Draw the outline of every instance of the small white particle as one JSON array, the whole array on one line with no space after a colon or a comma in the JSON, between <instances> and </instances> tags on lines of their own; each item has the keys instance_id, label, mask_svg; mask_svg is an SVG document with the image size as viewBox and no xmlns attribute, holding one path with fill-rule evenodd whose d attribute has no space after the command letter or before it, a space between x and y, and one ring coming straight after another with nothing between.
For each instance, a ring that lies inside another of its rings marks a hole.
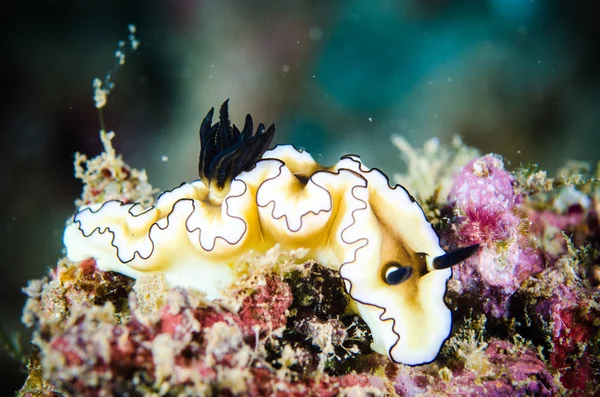
<instances>
[{"instance_id":1,"label":"small white particle","mask_svg":"<svg viewBox=\"0 0 600 397\"><path fill-rule=\"evenodd\" d=\"M124 65L125 63L125 55L121 50L117 50L115 53L115 57L117 58L120 65Z\"/></svg>"},{"instance_id":2,"label":"small white particle","mask_svg":"<svg viewBox=\"0 0 600 397\"><path fill-rule=\"evenodd\" d=\"M129 23L128 28L130 34L128 37L130 44L131 47L134 51L138 49L140 42L135 36L136 30L137 30L135 25ZM121 47L125 47L125 43L124 41Z\"/></svg>"},{"instance_id":3,"label":"small white particle","mask_svg":"<svg viewBox=\"0 0 600 397\"><path fill-rule=\"evenodd\" d=\"M372 122L372 118L370 117L368 117L368 121L371 122Z\"/></svg>"},{"instance_id":4,"label":"small white particle","mask_svg":"<svg viewBox=\"0 0 600 397\"><path fill-rule=\"evenodd\" d=\"M162 155L161 158L161 162L168 162L169 159L167 155Z\"/></svg>"},{"instance_id":5,"label":"small white particle","mask_svg":"<svg viewBox=\"0 0 600 397\"><path fill-rule=\"evenodd\" d=\"M282 70L284 73L288 73L290 70L289 64L288 66L287 64L282 66Z\"/></svg>"},{"instance_id":6,"label":"small white particle","mask_svg":"<svg viewBox=\"0 0 600 397\"><path fill-rule=\"evenodd\" d=\"M129 36L130 42L130 44L133 50L137 50L140 44L140 41L136 39L133 35L131 35Z\"/></svg>"}]
</instances>

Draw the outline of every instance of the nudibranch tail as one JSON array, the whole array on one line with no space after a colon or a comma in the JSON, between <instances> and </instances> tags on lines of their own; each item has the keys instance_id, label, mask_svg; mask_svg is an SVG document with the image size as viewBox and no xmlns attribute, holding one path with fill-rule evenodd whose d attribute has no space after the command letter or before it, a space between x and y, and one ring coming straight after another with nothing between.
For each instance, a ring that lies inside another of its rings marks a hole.
<instances>
[{"instance_id":1,"label":"nudibranch tail","mask_svg":"<svg viewBox=\"0 0 600 397\"><path fill-rule=\"evenodd\" d=\"M210 110L201 124L199 135L201 146L199 161L199 174L202 181L210 189L213 194L224 189L238 174L250 170L261 158L270 145L275 133L275 126L271 125L266 131L264 125L260 124L255 133L252 133L253 123L251 116L247 114L244 127L241 132L229 119L228 105L229 99L223 103L219 112L219 122L211 126L214 108Z\"/></svg>"}]
</instances>

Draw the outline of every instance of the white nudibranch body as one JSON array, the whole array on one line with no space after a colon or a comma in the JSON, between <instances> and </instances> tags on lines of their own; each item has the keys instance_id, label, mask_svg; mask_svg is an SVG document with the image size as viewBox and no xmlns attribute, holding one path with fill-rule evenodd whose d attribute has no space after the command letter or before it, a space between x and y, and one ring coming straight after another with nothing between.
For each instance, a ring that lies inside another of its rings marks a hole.
<instances>
[{"instance_id":1,"label":"white nudibranch body","mask_svg":"<svg viewBox=\"0 0 600 397\"><path fill-rule=\"evenodd\" d=\"M356 303L359 315L365 320L373 335L373 350L388 355L394 362L415 365L433 361L451 330L451 314L444 302L447 281L451 275L451 268L436 269L435 258L444 256L439 240L420 207L401 186L390 187L386 176L377 169L367 169L356 156L346 156L329 169L318 165L308 153L285 144L260 154L249 169L231 177L220 186L211 166L203 179L182 185L161 195L152 208L144 209L137 205L113 201L80 209L63 235L69 259L76 261L95 257L99 269L118 272L134 278L161 272L172 286L192 287L205 292L210 299L218 299L233 279L232 263L248 251L264 252L278 244L284 249L307 248L310 256L325 266L339 270L349 295ZM226 124L222 109L220 128ZM244 137L242 131L240 140L247 142L253 138Z\"/></svg>"}]
</instances>

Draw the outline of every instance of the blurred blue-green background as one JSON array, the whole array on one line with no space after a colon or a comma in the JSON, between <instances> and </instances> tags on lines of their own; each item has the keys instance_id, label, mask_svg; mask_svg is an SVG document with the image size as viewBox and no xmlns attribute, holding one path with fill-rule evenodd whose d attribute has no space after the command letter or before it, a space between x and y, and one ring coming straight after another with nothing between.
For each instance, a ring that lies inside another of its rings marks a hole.
<instances>
[{"instance_id":1,"label":"blurred blue-green background","mask_svg":"<svg viewBox=\"0 0 600 397\"><path fill-rule=\"evenodd\" d=\"M196 178L199 123L209 109L229 98L233 122L241 124L246 113L252 113L256 122L277 124L276 143L290 142L305 148L324 163L332 163L345 153L359 153L367 165L380 167L390 173L403 170L398 151L390 144L390 134L402 134L417 147L432 136L448 142L455 133L484 152L501 153L513 165L532 162L552 171L569 159L597 162L600 119L600 13L587 2L548 0L490 0L204 1L182 0L136 2L121 0L89 1L85 0L41 1L3 4L1 82L3 91L0 124L3 135L0 168L3 208L0 228L3 250L0 290L2 327L10 332L20 329L19 318L24 299L20 289L28 279L40 277L61 257L63 221L74 212L73 200L80 194L80 185L73 179L72 162L75 150L94 156L100 151L98 115L92 100L92 78L101 77L113 66L117 42L128 37L127 25L134 22L141 47L126 56L126 65L113 77L116 84L104 113L107 128L116 131L115 147L133 167L147 168L152 183L162 190ZM10 392L23 383L18 364L1 352L3 386Z\"/></svg>"}]
</instances>

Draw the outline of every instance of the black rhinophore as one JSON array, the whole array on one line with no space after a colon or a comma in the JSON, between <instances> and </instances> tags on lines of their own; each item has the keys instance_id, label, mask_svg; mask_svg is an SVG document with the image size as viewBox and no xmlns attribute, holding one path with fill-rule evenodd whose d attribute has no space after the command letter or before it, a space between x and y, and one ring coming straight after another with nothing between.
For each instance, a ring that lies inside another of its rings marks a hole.
<instances>
[{"instance_id":1,"label":"black rhinophore","mask_svg":"<svg viewBox=\"0 0 600 397\"><path fill-rule=\"evenodd\" d=\"M465 260L474 254L479 250L480 246L479 244L473 244L475 245L466 246L437 257L433 261L433 267L436 269L445 269L453 266Z\"/></svg>"},{"instance_id":2,"label":"black rhinophore","mask_svg":"<svg viewBox=\"0 0 600 397\"><path fill-rule=\"evenodd\" d=\"M219 114L219 121L211 126L214 108L210 110L202 122L199 133L201 146L199 160L199 174L201 179L206 185L215 184L220 189L242 172L250 170L261 158L270 145L275 132L274 123L266 131L264 124L260 124L255 132L253 132L253 121L250 115L246 116L245 124L242 132L229 120L228 99L222 104Z\"/></svg>"}]
</instances>

